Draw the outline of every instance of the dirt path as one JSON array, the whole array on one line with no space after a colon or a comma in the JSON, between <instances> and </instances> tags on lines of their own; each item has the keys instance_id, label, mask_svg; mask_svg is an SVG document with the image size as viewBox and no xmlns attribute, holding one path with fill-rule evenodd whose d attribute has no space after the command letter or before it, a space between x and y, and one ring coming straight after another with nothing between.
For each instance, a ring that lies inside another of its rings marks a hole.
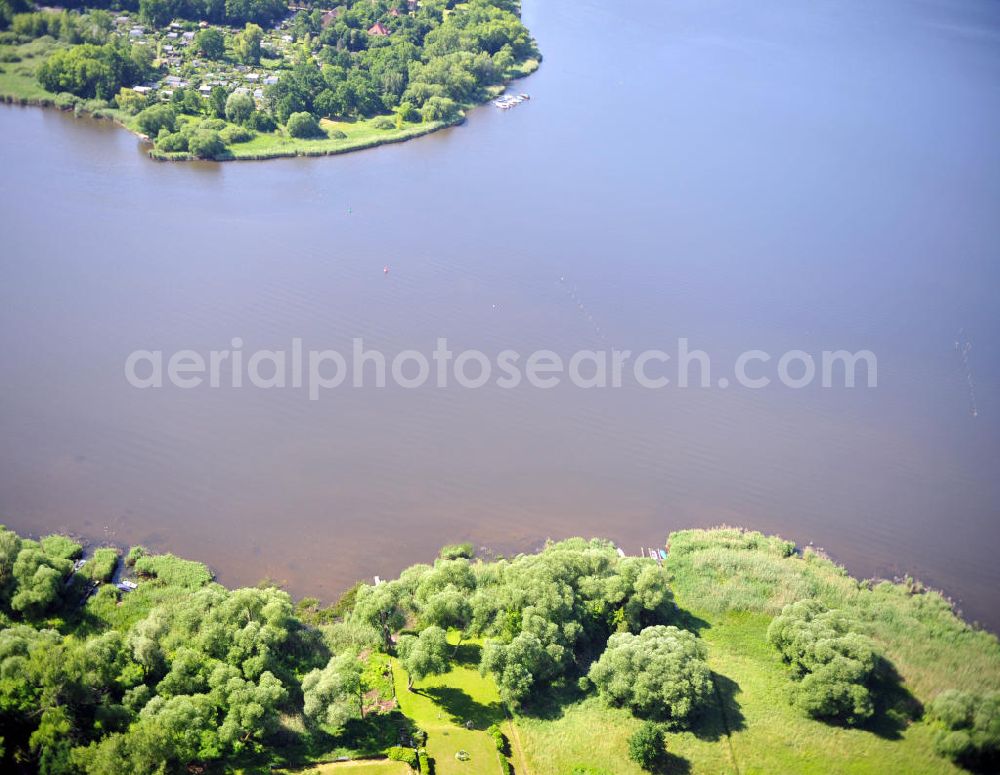
<instances>
[{"instance_id":1,"label":"dirt path","mask_svg":"<svg viewBox=\"0 0 1000 775\"><path fill-rule=\"evenodd\" d=\"M515 722L508 711L507 716L507 721L509 732L508 736L511 742L514 759L514 767L516 775L531 775L527 765L527 761L524 755L523 748Z\"/></svg>"}]
</instances>

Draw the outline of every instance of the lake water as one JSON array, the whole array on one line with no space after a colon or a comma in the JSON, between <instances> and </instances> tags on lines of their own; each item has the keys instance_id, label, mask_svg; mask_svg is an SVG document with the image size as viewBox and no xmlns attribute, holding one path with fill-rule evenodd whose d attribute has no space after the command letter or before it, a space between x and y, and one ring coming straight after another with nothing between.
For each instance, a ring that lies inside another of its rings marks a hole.
<instances>
[{"instance_id":1,"label":"lake water","mask_svg":"<svg viewBox=\"0 0 1000 775\"><path fill-rule=\"evenodd\" d=\"M219 165L152 163L134 137L107 124L37 109L0 108L0 515L23 533L67 530L95 540L143 544L205 561L230 585L274 578L296 593L333 598L350 582L430 559L440 544L465 539L506 552L534 548L547 537L602 534L630 550L661 545L670 529L730 522L817 543L859 575L911 573L955 596L968 616L1000 629L1000 325L1000 6L982 0L789 2L525 0L524 15L546 57L541 70L517 86L533 99L511 111L478 108L464 125L417 141L342 157ZM743 350L871 349L878 357L877 389L762 389L336 389L311 403L302 390L136 390L126 385L122 365L132 349L222 349L241 336L247 350L304 345L346 351L357 336L391 354L411 347L428 353L441 336L455 349L675 349L678 336L709 353L721 371Z\"/></svg>"}]
</instances>

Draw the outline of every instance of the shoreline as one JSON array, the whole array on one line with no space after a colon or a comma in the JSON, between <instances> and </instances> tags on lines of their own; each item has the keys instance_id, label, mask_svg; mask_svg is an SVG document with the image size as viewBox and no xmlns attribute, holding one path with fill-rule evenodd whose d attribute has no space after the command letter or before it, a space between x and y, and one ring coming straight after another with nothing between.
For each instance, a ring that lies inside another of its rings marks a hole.
<instances>
[{"instance_id":1,"label":"shoreline","mask_svg":"<svg viewBox=\"0 0 1000 775\"><path fill-rule=\"evenodd\" d=\"M59 95L45 92L37 82L31 81L32 92L43 91L44 96L0 90L0 103L15 106L57 110L111 123L133 135L147 146L146 154L151 160L159 162L195 162L264 161L285 158L314 158L340 155L408 141L465 123L469 111L488 104L512 84L534 73L541 66L542 58L540 54L515 65L515 72L510 79L502 84L486 88L486 97L480 102L463 104L455 117L447 121L422 122L399 129L379 130L381 135L337 138L291 138L277 132L260 133L250 141L227 147L227 154L211 158L201 158L188 152L173 153L156 150L150 138L128 125L117 108L110 107L86 108L86 100L79 98L68 104L59 104ZM365 126L372 118L361 121L345 122L322 118L319 125L337 129L359 125Z\"/></svg>"},{"instance_id":2,"label":"shoreline","mask_svg":"<svg viewBox=\"0 0 1000 775\"><path fill-rule=\"evenodd\" d=\"M390 570L355 579L342 585L337 585L327 596L308 589L299 594L292 593L289 580L273 578L265 574L254 581L239 583L227 578L230 574L220 573L211 561L192 557L188 551L177 555L172 546L160 544L151 547L138 543L131 543L95 538L88 534L67 530L55 530L43 533L30 531L21 534L38 541L44 535L65 535L80 543L87 557L99 548L115 548L123 558L130 548L137 546L152 549L155 554L170 554L202 564L212 574L212 580L229 590L244 588L266 581L285 591L295 600L315 598L325 605L333 606L359 584L369 584L374 577L393 578L399 574ZM802 559L812 555L835 566L861 587L871 588L883 583L906 588L913 594L933 594L944 600L953 615L972 630L986 633L1000 639L1000 629L995 630L976 619L967 618L955 597L947 591L923 582L919 577L908 573L889 577L877 575L865 576L855 573L829 551L810 542L803 545L789 541L795 547L792 556ZM530 548L511 553L498 551L495 547L472 541L475 558L487 562L541 552L548 542L566 540L575 536L566 535L559 538L539 538L530 542ZM667 531L664 537L664 546L668 547L671 534L691 530L717 531L734 530L744 533L763 532L749 526L721 523L702 527L680 527ZM434 559L425 557L408 557L402 560L402 569ZM787 540L780 533L761 533L768 538ZM590 536L586 539L612 540L601 536ZM640 557L627 551L626 557Z\"/></svg>"}]
</instances>

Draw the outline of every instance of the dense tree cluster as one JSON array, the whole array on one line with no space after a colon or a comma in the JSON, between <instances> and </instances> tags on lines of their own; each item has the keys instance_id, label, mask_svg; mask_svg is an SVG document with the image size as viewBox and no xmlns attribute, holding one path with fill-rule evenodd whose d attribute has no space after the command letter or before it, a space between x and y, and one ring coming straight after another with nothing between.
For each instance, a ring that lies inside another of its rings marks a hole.
<instances>
[{"instance_id":1,"label":"dense tree cluster","mask_svg":"<svg viewBox=\"0 0 1000 775\"><path fill-rule=\"evenodd\" d=\"M67 92L81 97L111 100L122 88L141 82L149 75L151 67L150 53L139 47L133 48L126 43L115 41L103 45L83 44L55 51L38 69L38 80L44 88L54 93Z\"/></svg>"},{"instance_id":2,"label":"dense tree cluster","mask_svg":"<svg viewBox=\"0 0 1000 775\"><path fill-rule=\"evenodd\" d=\"M138 8L141 19L154 26L162 26L175 19L202 20L219 24L240 25L250 22L269 25L288 14L287 0L138 0Z\"/></svg>"},{"instance_id":3,"label":"dense tree cluster","mask_svg":"<svg viewBox=\"0 0 1000 775\"><path fill-rule=\"evenodd\" d=\"M107 578L118 559L113 549L100 550L73 576L74 561L81 553L80 545L59 535L32 542L0 528L0 721L6 754L21 762L34 760L42 773L85 772L99 774L172 771L195 761L209 762L256 748L275 727L278 711L299 688L297 669L321 659L326 649L305 645L288 594L272 588L229 591L209 582L205 567L165 555L151 566L148 585L171 593L132 624L121 629L105 625L83 637L62 633L76 614L88 582ZM91 603L102 611L120 593L111 585L102 587Z\"/></svg>"},{"instance_id":4,"label":"dense tree cluster","mask_svg":"<svg viewBox=\"0 0 1000 775\"><path fill-rule=\"evenodd\" d=\"M929 706L929 714L941 727L936 742L936 747L939 752L963 766L986 772L994 772L1000 769L1000 692L994 691L979 693L948 690L941 693Z\"/></svg>"},{"instance_id":5,"label":"dense tree cluster","mask_svg":"<svg viewBox=\"0 0 1000 775\"><path fill-rule=\"evenodd\" d=\"M873 715L874 708L870 687L876 666L876 656L871 640L856 631L856 624L839 610L828 610L820 601L804 600L789 605L772 621L767 633L768 642L775 646L799 679L793 693L795 703L812 717L861 724Z\"/></svg>"},{"instance_id":6,"label":"dense tree cluster","mask_svg":"<svg viewBox=\"0 0 1000 775\"><path fill-rule=\"evenodd\" d=\"M465 559L439 560L432 566L412 566L397 581L359 588L353 619L381 629L384 643L412 615L425 626L449 627L488 638L482 654L481 669L494 675L504 701L521 704L540 688L566 679L573 670L583 670L588 656L600 651L613 632L637 632L645 626L665 622L674 608L665 571L653 561L636 558L620 558L609 542L574 539L549 545L542 552L487 564L474 564Z\"/></svg>"},{"instance_id":7,"label":"dense tree cluster","mask_svg":"<svg viewBox=\"0 0 1000 775\"><path fill-rule=\"evenodd\" d=\"M535 54L534 44L511 3L493 0L472 0L447 14L444 0L428 0L413 14L399 13L397 3L386 0L342 5L335 10L336 20L325 24L323 14L299 12L293 28L299 38L307 43L314 37L318 42L317 63L311 55L303 54L293 68L282 75L280 81L268 90L268 99L277 119L283 123L292 113L306 111L320 117L370 116L395 109L404 119L448 120L456 116L460 106L483 99L486 87L502 82L514 64ZM382 37L368 34L368 29L378 21L391 33Z\"/></svg>"},{"instance_id":8,"label":"dense tree cluster","mask_svg":"<svg viewBox=\"0 0 1000 775\"><path fill-rule=\"evenodd\" d=\"M36 12L15 14L10 21L10 28L13 33L22 38L38 38L46 35L69 44L86 43L104 44L108 41L112 28L112 16L106 11L97 9L83 15L66 11L45 10Z\"/></svg>"}]
</instances>

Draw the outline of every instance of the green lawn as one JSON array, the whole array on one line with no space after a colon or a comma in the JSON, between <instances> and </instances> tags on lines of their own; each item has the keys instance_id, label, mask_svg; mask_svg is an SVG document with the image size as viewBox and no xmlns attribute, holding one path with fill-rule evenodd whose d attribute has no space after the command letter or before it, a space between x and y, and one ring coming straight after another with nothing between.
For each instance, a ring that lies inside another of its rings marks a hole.
<instances>
[{"instance_id":1,"label":"green lawn","mask_svg":"<svg viewBox=\"0 0 1000 775\"><path fill-rule=\"evenodd\" d=\"M37 69L47 56L59 46L50 38L43 38L19 45L0 45L0 54L17 58L21 61L0 63L0 98L11 98L15 100L35 101L45 99L51 99L55 96L43 88L38 82L36 76Z\"/></svg>"},{"instance_id":2,"label":"green lawn","mask_svg":"<svg viewBox=\"0 0 1000 775\"><path fill-rule=\"evenodd\" d=\"M232 158L240 160L275 158L291 156L332 155L410 139L432 132L447 126L445 122L433 122L416 124L406 123L402 129L379 130L373 126L373 119L353 121L333 121L324 118L320 123L327 132L342 131L347 137L336 139L331 138L305 139L289 137L282 132L260 133L248 142L231 145Z\"/></svg>"},{"instance_id":3,"label":"green lawn","mask_svg":"<svg viewBox=\"0 0 1000 775\"><path fill-rule=\"evenodd\" d=\"M667 734L667 747L672 759L668 771L702 773L795 773L823 775L830 773L885 773L890 762L895 773L956 773L961 772L933 751L931 729L921 721L899 729L885 722L875 730L848 729L809 719L787 703L788 672L765 642L768 615L731 613L699 616L701 633L709 648L709 663L714 672L718 699L691 731ZM575 767L589 766L596 772L639 775L642 771L627 759L627 739L639 723L627 711L607 708L595 697L569 704L554 719L517 716L516 720L531 772L570 775Z\"/></svg>"},{"instance_id":4,"label":"green lawn","mask_svg":"<svg viewBox=\"0 0 1000 775\"><path fill-rule=\"evenodd\" d=\"M393 660L393 672L397 696L402 712L428 733L427 752L434 762L435 775L484 775L501 772L494 743L484 730L491 724L503 722L505 717L496 687L491 678L481 676L478 671L481 645L470 641L460 645L453 668L447 674L431 677L415 684L416 691L408 691L406 672L397 660ZM460 749L472 755L469 761L458 761L455 756ZM467 730L465 723L472 721L472 728Z\"/></svg>"},{"instance_id":5,"label":"green lawn","mask_svg":"<svg viewBox=\"0 0 1000 775\"><path fill-rule=\"evenodd\" d=\"M276 772L298 775L349 775L412 775L412 769L405 763L387 760L356 760L350 761L321 764L307 769L290 771L278 771Z\"/></svg>"}]
</instances>

